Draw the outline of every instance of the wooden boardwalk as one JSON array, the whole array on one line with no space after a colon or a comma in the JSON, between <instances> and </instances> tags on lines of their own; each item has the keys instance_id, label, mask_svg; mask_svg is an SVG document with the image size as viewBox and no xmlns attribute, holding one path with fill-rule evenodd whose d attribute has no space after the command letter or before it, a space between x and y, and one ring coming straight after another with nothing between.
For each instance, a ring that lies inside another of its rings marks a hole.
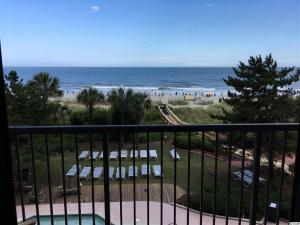
<instances>
[{"instance_id":1,"label":"wooden boardwalk","mask_svg":"<svg viewBox=\"0 0 300 225\"><path fill-rule=\"evenodd\" d=\"M153 201L160 202L160 196L161 192L160 183L153 183L149 185L149 201ZM174 201L173 197L174 191L173 184L165 183L163 186L163 202L168 203L173 203ZM147 183L136 183L136 201L147 201ZM133 184L122 184L122 201L133 201ZM91 185L83 185L81 189L81 203L88 202L92 202L92 192ZM120 201L120 195L119 184L110 184L110 201L113 202ZM104 185L94 185L95 202L104 202ZM53 203L63 203L63 197L59 195L58 187L53 187L52 190L53 199ZM77 194L67 195L67 202L74 203L78 202ZM187 193L181 188L177 186L176 191L176 198L178 199ZM44 194L44 199L41 201L45 203L49 202L48 193L48 188L43 188Z\"/></svg>"}]
</instances>

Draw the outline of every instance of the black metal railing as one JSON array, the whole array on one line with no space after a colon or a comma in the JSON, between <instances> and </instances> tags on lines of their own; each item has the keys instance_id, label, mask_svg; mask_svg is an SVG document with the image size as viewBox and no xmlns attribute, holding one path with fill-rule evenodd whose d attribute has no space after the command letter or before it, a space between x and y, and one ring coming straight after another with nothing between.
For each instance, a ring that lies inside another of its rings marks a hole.
<instances>
[{"instance_id":1,"label":"black metal railing","mask_svg":"<svg viewBox=\"0 0 300 225\"><path fill-rule=\"evenodd\" d=\"M50 142L56 145L61 159L62 194L64 207L65 224L68 224L67 193L65 155L67 146L74 151L77 171L80 171L79 151L81 142L89 144L90 162L92 177L89 184L91 189L93 224L96 224L95 216L97 209L95 205L95 188L94 172L95 164L93 157L94 142L100 140L103 153L103 175L105 219L105 224L111 224L110 213L110 186L112 182L119 185L120 219L120 224L123 225L123 198L122 194L123 182L132 182L122 180L121 168L124 163L121 157L121 152L124 142L130 145L133 152L132 164L133 168L133 224L136 224L136 207L137 195L136 160L135 153L137 149L138 135L143 134L147 135L144 140L147 153L146 163L147 167L146 187L147 217L147 224L151 224L150 205L150 180L151 176L150 159L151 134L157 134L155 141L160 153L158 162L161 167L161 174L158 183L160 187L160 224L163 224L164 205L163 194L164 183L167 178L164 166L167 162L163 154L171 149L166 149L166 144L173 147L175 159L168 166L173 168L171 174L173 189L173 223L176 224L177 218L177 204L185 204L187 213L186 224L190 224L190 210L196 206L192 203L195 199L191 192L192 182L191 170L195 174L193 166L201 169L196 173L200 180L199 193L198 197L200 224L204 224L203 217L203 212L208 212L212 214L212 224L216 223L217 215L222 214L225 224L229 224L230 217L236 215L239 225L244 217L249 218L249 224L254 224L261 218L265 218L262 223L266 224L269 213L270 194L276 191L272 187L272 182L278 177L272 178L273 166L274 144L278 145L277 149L283 150L277 154L281 159L279 184L277 204L276 223L278 224L281 217L283 196L282 197L285 175L285 159L289 143L293 143L294 151L296 155L296 161L293 174L288 176L294 183L290 183L292 197L285 201L285 207L290 213L290 217L284 216L287 220L294 221L299 220L299 195L299 159L300 155L299 142L300 124L233 124L231 125L185 125L181 126L163 125L84 126L38 127L10 127L10 134L12 150L15 149L13 156L15 176L19 189L18 197L23 221L27 220L26 211L26 205L23 192L22 165L25 158L30 154L31 170L33 178L33 200L36 210L37 225L40 225L39 214L39 200L38 181L36 160L37 154L44 155L46 164L49 201L50 208L51 224L54 225L52 172L50 150L49 136L55 136L60 143ZM205 180L207 175L204 171L206 160L206 153L213 159L211 191L212 195L212 207L207 207L205 195ZM119 182L111 181L109 169L110 161L109 153L112 147L109 145L115 145L118 151L117 164L119 168ZM253 176L250 180L251 190L244 187L246 151L247 148L251 149L253 158L250 163ZM235 156L240 163L240 183L232 181L233 162L234 150L238 148L242 150L241 156ZM179 174L186 176L186 182L179 184L186 187L186 199L183 203L177 201L177 187L179 183ZM76 172L76 180L79 224L81 224L82 201L81 196L81 186L79 172ZM261 160L262 154L267 154L268 158L267 172L265 177L266 181L262 188L260 184L260 173L262 169ZM231 213L232 209L233 188L239 195L237 214ZM224 185L225 195L224 207L220 207L218 190L220 185ZM205 145L207 140L214 144L211 153L207 153ZM177 160L177 153L186 155L186 159L181 162ZM187 142L179 144L179 135L187 137ZM221 157L228 163L220 172ZM246 216L244 211L246 198L250 198ZM267 196L262 200L258 193L263 189ZM195 139L199 140L200 145L192 148L192 143ZM186 169L178 171L178 165L185 163ZM195 158L195 151L199 161L191 163ZM258 205L264 206L258 213ZM219 179L226 173L224 181ZM220 214L220 208L224 208L222 212ZM181 150L183 145L185 150Z\"/></svg>"}]
</instances>

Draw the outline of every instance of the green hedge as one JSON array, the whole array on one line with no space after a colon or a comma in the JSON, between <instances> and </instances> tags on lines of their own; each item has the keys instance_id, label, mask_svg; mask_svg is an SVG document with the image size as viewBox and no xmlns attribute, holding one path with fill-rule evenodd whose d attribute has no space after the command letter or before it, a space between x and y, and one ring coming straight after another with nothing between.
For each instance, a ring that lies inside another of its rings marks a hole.
<instances>
[{"instance_id":1,"label":"green hedge","mask_svg":"<svg viewBox=\"0 0 300 225\"><path fill-rule=\"evenodd\" d=\"M102 125L106 125L111 123L110 120L110 111L105 109L100 109L96 108L94 111L92 121L90 121L88 113L86 110L81 110L73 111L70 116L70 121L71 125L82 125L87 124Z\"/></svg>"}]
</instances>

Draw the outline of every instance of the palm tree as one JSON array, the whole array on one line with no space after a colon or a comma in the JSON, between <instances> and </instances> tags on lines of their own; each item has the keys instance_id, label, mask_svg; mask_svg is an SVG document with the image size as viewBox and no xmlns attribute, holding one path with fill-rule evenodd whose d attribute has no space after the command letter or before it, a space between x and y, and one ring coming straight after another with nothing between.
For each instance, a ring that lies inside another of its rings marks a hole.
<instances>
[{"instance_id":1,"label":"palm tree","mask_svg":"<svg viewBox=\"0 0 300 225\"><path fill-rule=\"evenodd\" d=\"M87 109L89 113L90 122L91 121L92 121L94 109L95 104L102 102L103 102L104 98L104 95L96 89L92 87L90 87L82 90L77 96L77 101L80 103L84 104Z\"/></svg>"},{"instance_id":2,"label":"palm tree","mask_svg":"<svg viewBox=\"0 0 300 225\"><path fill-rule=\"evenodd\" d=\"M50 121L50 119L55 107L60 107L59 101L54 102L49 100L49 98L53 97L55 98L63 96L63 92L60 88L59 82L58 78L52 76L46 72L40 72L42 73L35 74L32 79L27 82L25 86L25 94L27 97L28 110L27 111L29 118L30 123L37 125L42 124L48 124Z\"/></svg>"},{"instance_id":3,"label":"palm tree","mask_svg":"<svg viewBox=\"0 0 300 225\"><path fill-rule=\"evenodd\" d=\"M148 95L144 93L134 93L132 89L126 91L121 88L116 90L112 90L109 94L108 99L111 104L111 115L113 124L122 124L120 125L129 124L140 124L144 117L145 110L150 108L151 104L150 100ZM124 134L120 134L120 140L122 146L124 142Z\"/></svg>"},{"instance_id":4,"label":"palm tree","mask_svg":"<svg viewBox=\"0 0 300 225\"><path fill-rule=\"evenodd\" d=\"M108 99L111 104L112 124L122 124L120 125L128 124L140 124L144 117L145 110L150 108L151 103L148 95L144 93L134 93L132 89L126 91L121 88L116 90L112 90L109 94Z\"/></svg>"},{"instance_id":5,"label":"palm tree","mask_svg":"<svg viewBox=\"0 0 300 225\"><path fill-rule=\"evenodd\" d=\"M35 88L40 91L41 95L45 101L47 101L49 97L60 97L63 95L63 91L60 88L59 81L57 77L54 77L49 74L50 73L45 72L41 72L41 73L36 74L30 82L29 80L28 86L34 87Z\"/></svg>"}]
</instances>

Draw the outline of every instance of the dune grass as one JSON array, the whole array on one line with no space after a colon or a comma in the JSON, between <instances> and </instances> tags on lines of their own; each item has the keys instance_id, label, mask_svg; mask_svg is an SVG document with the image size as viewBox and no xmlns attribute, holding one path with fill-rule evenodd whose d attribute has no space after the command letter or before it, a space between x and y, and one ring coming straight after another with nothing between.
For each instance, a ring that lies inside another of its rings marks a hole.
<instances>
[{"instance_id":1,"label":"dune grass","mask_svg":"<svg viewBox=\"0 0 300 225\"><path fill-rule=\"evenodd\" d=\"M200 107L194 108L188 107L174 108L173 111L181 120L192 124L210 124L223 123L221 122L223 121L212 118L211 115L222 115L222 109L223 107L227 110L231 109L228 105L224 104L215 104L205 107Z\"/></svg>"}]
</instances>

